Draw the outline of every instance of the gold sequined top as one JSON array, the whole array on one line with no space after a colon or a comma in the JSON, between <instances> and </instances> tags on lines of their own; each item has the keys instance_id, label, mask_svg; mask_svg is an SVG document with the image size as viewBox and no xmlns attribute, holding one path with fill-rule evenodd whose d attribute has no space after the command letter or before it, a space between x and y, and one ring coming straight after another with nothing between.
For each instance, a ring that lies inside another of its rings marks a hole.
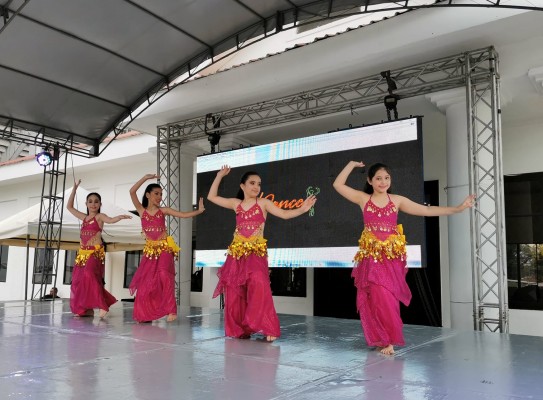
<instances>
[{"instance_id":1,"label":"gold sequined top","mask_svg":"<svg viewBox=\"0 0 543 400\"><path fill-rule=\"evenodd\" d=\"M359 249L354 258L354 262L359 262L365 259L370 259L377 263L381 262L385 259L398 259L405 260L406 254L406 242L402 225L397 225L397 219L398 211L395 205L389 197L389 201L385 207L380 207L374 204L370 198L364 208L363 215L365 227L359 240Z\"/></svg>"},{"instance_id":2,"label":"gold sequined top","mask_svg":"<svg viewBox=\"0 0 543 400\"><path fill-rule=\"evenodd\" d=\"M237 259L253 254L263 257L267 257L267 240L263 238L263 233L265 222L265 218L262 210L258 204L258 199L255 204L247 210L244 210L240 202L236 208L236 228L234 234L234 238L226 253Z\"/></svg>"},{"instance_id":3,"label":"gold sequined top","mask_svg":"<svg viewBox=\"0 0 543 400\"><path fill-rule=\"evenodd\" d=\"M159 208L156 213L152 215L145 209L141 218L142 228L146 238L146 243L143 249L143 252L146 257L152 259L158 259L163 252L168 252L177 257L180 249L171 236L167 236L167 233L165 221L165 216Z\"/></svg>"}]
</instances>

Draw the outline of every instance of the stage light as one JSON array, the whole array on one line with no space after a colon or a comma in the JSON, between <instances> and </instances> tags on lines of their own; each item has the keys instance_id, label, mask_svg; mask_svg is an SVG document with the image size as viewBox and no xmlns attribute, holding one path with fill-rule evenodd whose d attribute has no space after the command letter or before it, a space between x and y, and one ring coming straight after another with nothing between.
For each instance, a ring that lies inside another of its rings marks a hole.
<instances>
[{"instance_id":1,"label":"stage light","mask_svg":"<svg viewBox=\"0 0 543 400\"><path fill-rule=\"evenodd\" d=\"M39 152L41 153L36 154L36 160L40 166L41 166L45 167L51 164L53 160L53 157L50 152L46 151Z\"/></svg>"}]
</instances>

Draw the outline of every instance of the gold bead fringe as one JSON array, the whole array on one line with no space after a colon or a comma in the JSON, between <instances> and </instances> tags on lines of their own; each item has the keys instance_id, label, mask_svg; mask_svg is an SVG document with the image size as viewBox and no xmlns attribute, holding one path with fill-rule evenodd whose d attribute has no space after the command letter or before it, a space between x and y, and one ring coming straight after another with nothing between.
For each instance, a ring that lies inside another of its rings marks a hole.
<instances>
[{"instance_id":1,"label":"gold bead fringe","mask_svg":"<svg viewBox=\"0 0 543 400\"><path fill-rule=\"evenodd\" d=\"M406 242L402 225L397 225L397 232L388 236L384 241L380 240L371 232L365 229L364 230L359 240L359 250L356 254L353 261L355 262L359 262L367 258L373 259L374 262L381 262L385 259L397 259L406 260Z\"/></svg>"},{"instance_id":2,"label":"gold bead fringe","mask_svg":"<svg viewBox=\"0 0 543 400\"><path fill-rule=\"evenodd\" d=\"M251 255L249 254L254 254L261 257L267 257L267 240L262 237L258 236L252 236L248 238L240 235L235 235L233 241L228 248L227 254L237 259Z\"/></svg>"},{"instance_id":3,"label":"gold bead fringe","mask_svg":"<svg viewBox=\"0 0 543 400\"><path fill-rule=\"evenodd\" d=\"M150 240L146 240L146 243L143 249L143 253L147 258L152 259L158 259L162 252L168 252L172 254L177 258L180 250L179 246L175 242L172 236L169 236L165 239L156 241Z\"/></svg>"},{"instance_id":4,"label":"gold bead fringe","mask_svg":"<svg viewBox=\"0 0 543 400\"><path fill-rule=\"evenodd\" d=\"M75 266L84 267L91 256L93 256L98 259L101 263L105 263L105 253L103 245L94 245L96 246L86 247L87 246L80 247L75 260Z\"/></svg>"}]
</instances>

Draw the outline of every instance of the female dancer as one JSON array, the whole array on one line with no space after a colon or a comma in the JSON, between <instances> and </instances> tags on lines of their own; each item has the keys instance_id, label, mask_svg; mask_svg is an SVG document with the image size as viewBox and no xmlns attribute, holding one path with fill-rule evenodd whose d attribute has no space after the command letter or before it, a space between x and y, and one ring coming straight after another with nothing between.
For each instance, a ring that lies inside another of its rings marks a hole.
<instances>
[{"instance_id":1,"label":"female dancer","mask_svg":"<svg viewBox=\"0 0 543 400\"><path fill-rule=\"evenodd\" d=\"M175 296L175 273L174 260L180 250L173 238L166 233L165 215L181 218L189 218L200 214L204 212L203 198L200 198L198 210L187 212L178 211L171 208L160 206L162 199L162 187L156 183L148 185L140 203L137 197L137 191L145 181L160 178L155 174L147 174L134 184L130 191L131 200L141 218L143 233L145 234L146 242L140 264L130 284L129 289L132 295L136 294L134 306L133 319L139 322L149 322L167 316L167 322L171 322L177 319L177 306Z\"/></svg>"},{"instance_id":2,"label":"female dancer","mask_svg":"<svg viewBox=\"0 0 543 400\"><path fill-rule=\"evenodd\" d=\"M263 238L264 225L268 213L283 219L295 218L310 210L316 202L316 196L309 196L298 209L284 210L274 205L272 201L257 197L261 190L261 179L256 172L247 172L242 177L237 198L225 198L218 196L218 188L223 177L229 174L231 167L223 166L218 172L207 197L210 201L225 208L232 209L236 214L236 227L233 241L228 249L226 261L218 273L219 281L212 297L225 293L225 331L227 336L241 338L249 338L251 334L260 333L266 336L266 340L271 342L280 336L280 324L273 303L268 268L266 239Z\"/></svg>"},{"instance_id":3,"label":"female dancer","mask_svg":"<svg viewBox=\"0 0 543 400\"><path fill-rule=\"evenodd\" d=\"M120 215L112 218L101 212L101 196L94 192L87 195L86 201L87 213L83 213L74 208L74 201L77 189L82 180L79 180L74 186L68 201L67 210L77 218L83 221L80 234L81 239L80 248L77 255L72 275L70 305L72 313L78 316L94 316L94 308L98 308L100 318L104 318L108 311L110 306L117 301L104 287L103 282L105 267L105 252L101 234L104 223L112 224L131 217L127 215Z\"/></svg>"},{"instance_id":4,"label":"female dancer","mask_svg":"<svg viewBox=\"0 0 543 400\"><path fill-rule=\"evenodd\" d=\"M360 206L363 212L364 229L359 242L359 250L355 256L356 265L352 273L357 291L357 305L365 338L369 346L376 346L380 352L386 355L394 354L394 345L404 345L399 302L408 305L411 299L411 293L405 279L407 271L405 241L401 225L397 225L398 211L417 216L438 216L455 214L473 206L475 197L469 195L458 207L447 207L425 206L414 202L405 197L388 193L391 183L390 169L385 165L378 163L369 168L367 182L363 191L356 190L346 185L347 178L356 167L365 167L362 162L350 161L338 176L333 184L337 192L348 200Z\"/></svg>"}]
</instances>

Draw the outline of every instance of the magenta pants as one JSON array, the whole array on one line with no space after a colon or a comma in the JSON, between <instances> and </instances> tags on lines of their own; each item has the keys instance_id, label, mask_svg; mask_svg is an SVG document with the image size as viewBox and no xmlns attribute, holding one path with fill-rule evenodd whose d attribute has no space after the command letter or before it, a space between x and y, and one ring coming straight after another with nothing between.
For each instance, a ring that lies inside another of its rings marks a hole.
<instances>
[{"instance_id":1,"label":"magenta pants","mask_svg":"<svg viewBox=\"0 0 543 400\"><path fill-rule=\"evenodd\" d=\"M361 323L366 341L369 346L385 347L389 345L405 345L403 334L403 323L400 316L400 304L398 299L388 290L382 286L370 283L368 286L357 291L357 302L359 310Z\"/></svg>"}]
</instances>

